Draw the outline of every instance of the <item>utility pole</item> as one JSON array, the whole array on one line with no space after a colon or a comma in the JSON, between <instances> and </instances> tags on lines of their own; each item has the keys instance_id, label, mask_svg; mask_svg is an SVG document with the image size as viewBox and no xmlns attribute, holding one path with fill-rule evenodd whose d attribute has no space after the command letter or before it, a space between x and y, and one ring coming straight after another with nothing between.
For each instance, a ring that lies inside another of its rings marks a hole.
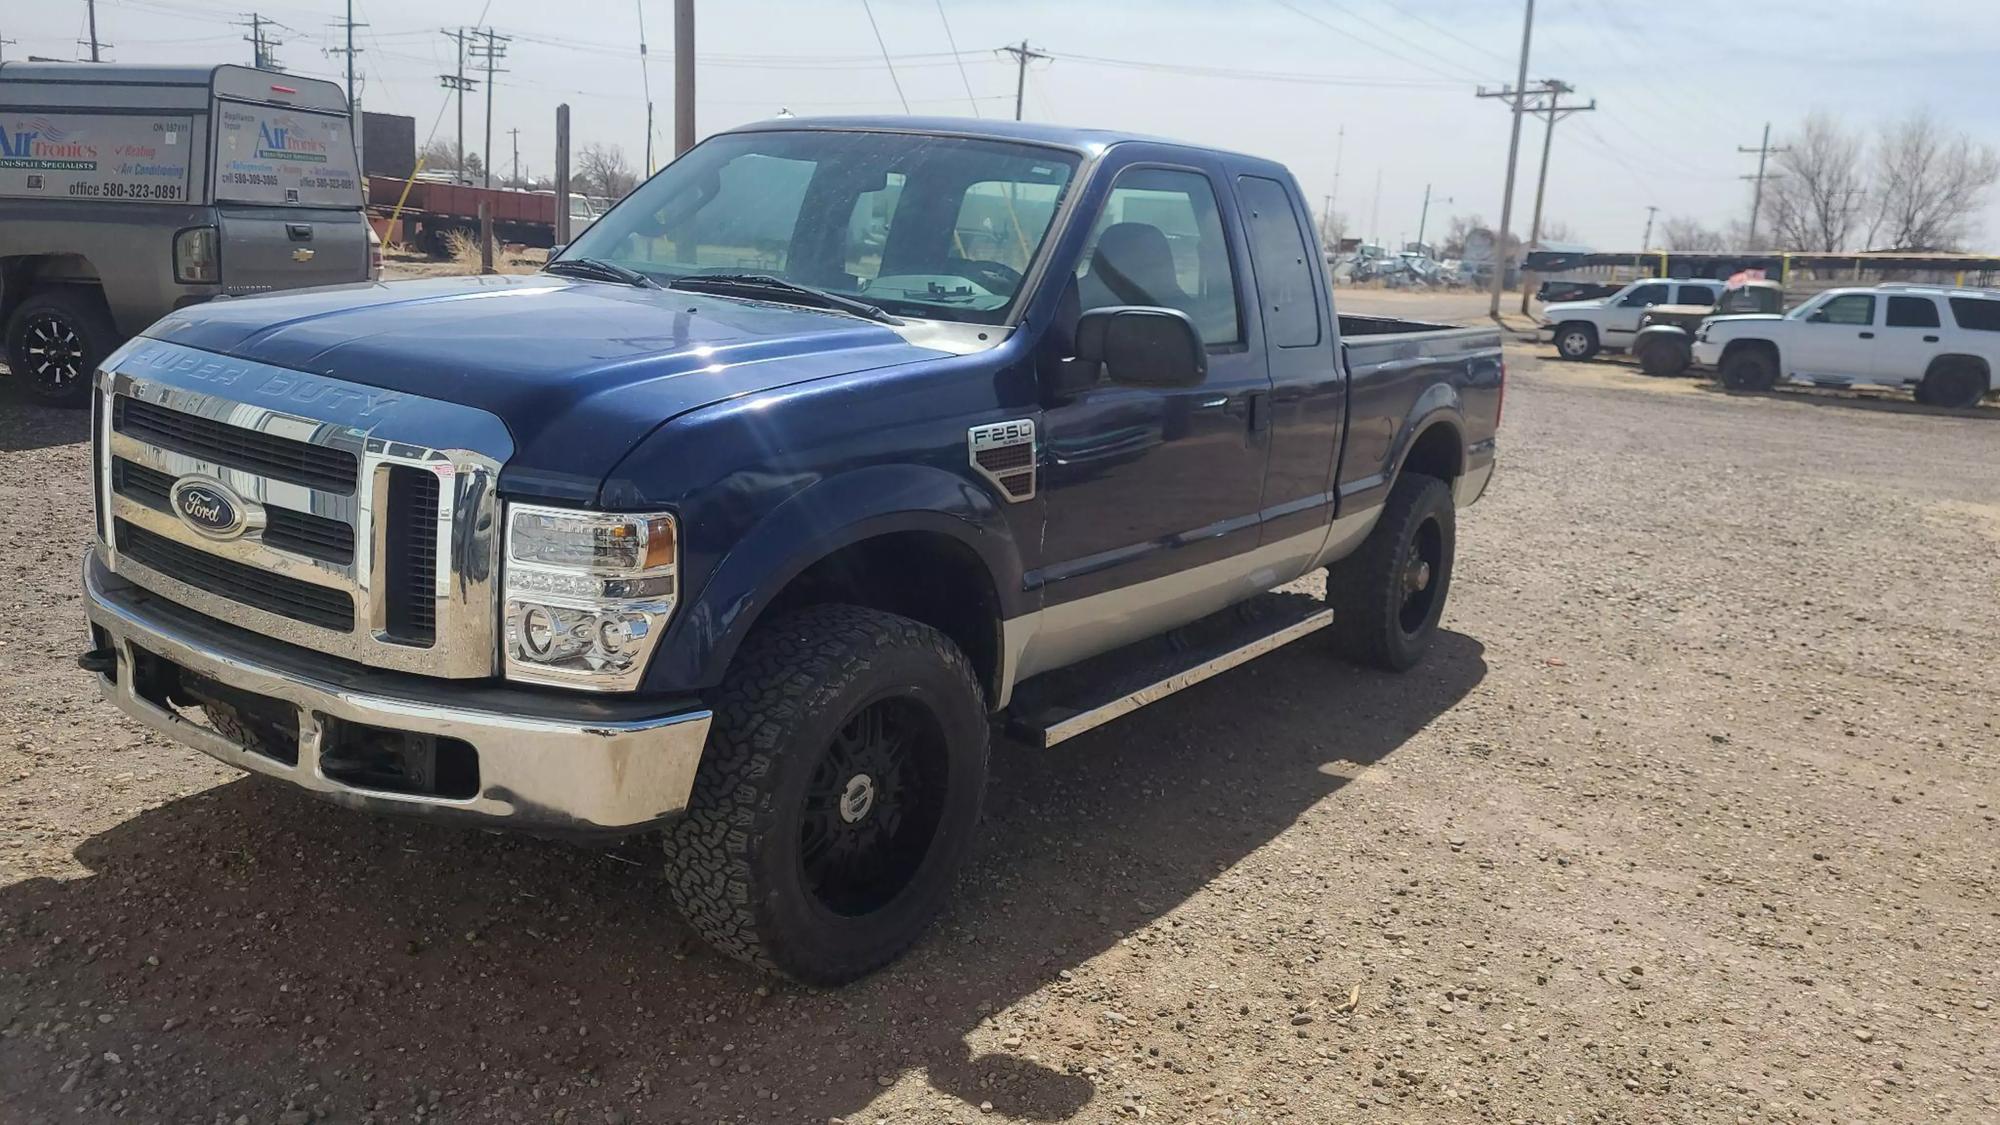
<instances>
[{"instance_id":1,"label":"utility pole","mask_svg":"<svg viewBox=\"0 0 2000 1125\"><path fill-rule=\"evenodd\" d=\"M497 34L489 27L483 30L474 30L474 36L485 40L484 45L476 44L471 48L472 57L485 63L486 114L482 164L484 187L492 187L492 118L495 89L494 74L504 72L496 69L496 62L505 56L511 37Z\"/></svg>"},{"instance_id":2,"label":"utility pole","mask_svg":"<svg viewBox=\"0 0 2000 1125\"><path fill-rule=\"evenodd\" d=\"M696 122L695 19L694 0L675 0L674 70L675 78L675 158L694 146L696 139Z\"/></svg>"},{"instance_id":3,"label":"utility pole","mask_svg":"<svg viewBox=\"0 0 2000 1125\"><path fill-rule=\"evenodd\" d=\"M88 16L88 41L90 52L90 62L100 62L100 46L110 46L110 44L100 44L97 32L95 13L95 6L96 0L86 0Z\"/></svg>"},{"instance_id":4,"label":"utility pole","mask_svg":"<svg viewBox=\"0 0 2000 1125\"><path fill-rule=\"evenodd\" d=\"M1766 163L1768 156L1789 151L1789 146L1774 148L1770 145L1770 123L1764 125L1762 139L1757 148L1738 146L1739 153L1756 153L1759 158L1757 172L1754 177L1746 176L1740 178L1754 181L1752 208L1746 238L1748 244L1743 249L1753 251L1756 247L1757 231L1761 205L1761 196L1766 174Z\"/></svg>"},{"instance_id":5,"label":"utility pole","mask_svg":"<svg viewBox=\"0 0 2000 1125\"><path fill-rule=\"evenodd\" d=\"M439 75L441 86L455 92L457 104L456 174L462 183L465 175L464 122L463 94L477 84L477 80L466 78L464 74L467 41L474 35L466 29L461 28L457 30L441 29L441 34L454 39L457 49L456 73Z\"/></svg>"},{"instance_id":6,"label":"utility pole","mask_svg":"<svg viewBox=\"0 0 2000 1125\"><path fill-rule=\"evenodd\" d=\"M283 26L254 12L249 15L250 34L243 39L253 45L253 68L262 70L281 71L274 57L274 49L283 42L270 37L264 30L266 26Z\"/></svg>"},{"instance_id":7,"label":"utility pole","mask_svg":"<svg viewBox=\"0 0 2000 1125\"><path fill-rule=\"evenodd\" d=\"M19 44L17 40L0 37L0 61L4 61L4 50L7 45Z\"/></svg>"},{"instance_id":8,"label":"utility pole","mask_svg":"<svg viewBox=\"0 0 2000 1125\"><path fill-rule=\"evenodd\" d=\"M1583 105L1561 105L1561 95L1575 92L1573 87L1559 80L1545 78L1540 85L1547 102L1528 111L1546 118L1546 127L1528 247L1532 247L1539 241L1554 125L1573 113L1595 111L1595 98ZM1524 282L1522 296L1522 311L1524 315L1531 313L1528 287Z\"/></svg>"},{"instance_id":9,"label":"utility pole","mask_svg":"<svg viewBox=\"0 0 2000 1125\"><path fill-rule=\"evenodd\" d=\"M345 46L326 49L325 54L338 54L344 56L346 75L346 90L353 136L356 144L357 163L365 172L366 166L362 151L364 138L363 118L356 86L355 57L360 51L354 44L354 30L368 25L354 21L353 0L346 0L346 17L343 23L345 34Z\"/></svg>"},{"instance_id":10,"label":"utility pole","mask_svg":"<svg viewBox=\"0 0 2000 1125\"><path fill-rule=\"evenodd\" d=\"M1432 185L1427 183L1415 242L1421 252L1427 252L1423 239L1424 234L1427 224L1428 209L1431 202ZM1444 203L1454 203L1455 199L1445 198L1438 201Z\"/></svg>"},{"instance_id":11,"label":"utility pole","mask_svg":"<svg viewBox=\"0 0 2000 1125\"><path fill-rule=\"evenodd\" d=\"M555 221L556 227L555 242L565 246L571 240L570 211L570 107L566 102L556 107L554 167L554 186L556 197Z\"/></svg>"},{"instance_id":12,"label":"utility pole","mask_svg":"<svg viewBox=\"0 0 2000 1125\"><path fill-rule=\"evenodd\" d=\"M508 130L512 143L512 172L511 179L517 186L521 183L520 174L518 142L519 128L515 127Z\"/></svg>"},{"instance_id":13,"label":"utility pole","mask_svg":"<svg viewBox=\"0 0 2000 1125\"><path fill-rule=\"evenodd\" d=\"M1369 231L1369 237L1371 242L1379 246L1381 242L1379 235L1379 207L1383 170L1378 167L1374 193L1371 203L1371 213Z\"/></svg>"},{"instance_id":14,"label":"utility pole","mask_svg":"<svg viewBox=\"0 0 2000 1125\"><path fill-rule=\"evenodd\" d=\"M1328 210L1332 210L1334 204L1337 200L1344 154L1344 124L1337 129L1336 156L1333 174L1333 182L1331 192L1328 199Z\"/></svg>"},{"instance_id":15,"label":"utility pole","mask_svg":"<svg viewBox=\"0 0 2000 1125\"><path fill-rule=\"evenodd\" d=\"M1013 56L1017 62L1017 87L1014 119L1018 121L1022 120L1023 103L1025 86L1025 75L1028 63L1032 60L1047 59L1053 57L1032 48L1025 38L1020 44L1000 48L999 51Z\"/></svg>"},{"instance_id":16,"label":"utility pole","mask_svg":"<svg viewBox=\"0 0 2000 1125\"><path fill-rule=\"evenodd\" d=\"M1495 234L1494 247L1493 277L1491 282L1489 316L1498 321L1499 306L1505 284L1506 246L1511 218L1512 199L1526 90L1535 0L1526 0L1522 40L1517 81L1513 88L1491 93L1481 89L1476 93L1480 97L1497 97L1510 100L1513 111L1499 231Z\"/></svg>"},{"instance_id":17,"label":"utility pole","mask_svg":"<svg viewBox=\"0 0 2000 1125\"><path fill-rule=\"evenodd\" d=\"M1655 215L1660 208L1656 206L1647 206L1647 220L1641 246L1642 252L1650 248L1650 237Z\"/></svg>"},{"instance_id":18,"label":"utility pole","mask_svg":"<svg viewBox=\"0 0 2000 1125\"><path fill-rule=\"evenodd\" d=\"M1332 194L1328 193L1324 197L1323 207L1320 224L1320 237L1323 248L1331 241L1332 219Z\"/></svg>"}]
</instances>

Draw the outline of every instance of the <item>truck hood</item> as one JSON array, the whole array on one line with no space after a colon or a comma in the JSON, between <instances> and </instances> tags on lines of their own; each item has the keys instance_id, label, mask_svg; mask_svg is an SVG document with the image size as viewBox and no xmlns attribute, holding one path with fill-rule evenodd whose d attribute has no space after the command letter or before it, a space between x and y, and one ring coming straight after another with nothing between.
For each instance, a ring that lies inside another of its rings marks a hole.
<instances>
[{"instance_id":1,"label":"truck hood","mask_svg":"<svg viewBox=\"0 0 2000 1125\"><path fill-rule=\"evenodd\" d=\"M152 338L379 388L478 407L501 419L517 447L500 480L503 491L522 496L591 503L609 470L654 428L677 415L715 402L793 384L937 357L945 353L911 344L890 327L820 310L544 275L451 278L331 287L196 305L168 315L144 332Z\"/></svg>"},{"instance_id":2,"label":"truck hood","mask_svg":"<svg viewBox=\"0 0 2000 1125\"><path fill-rule=\"evenodd\" d=\"M1743 313L1741 314L1726 314L1707 317L1702 323L1704 328L1713 326L1747 322L1762 322L1782 320L1786 317L1778 313Z\"/></svg>"},{"instance_id":3,"label":"truck hood","mask_svg":"<svg viewBox=\"0 0 2000 1125\"><path fill-rule=\"evenodd\" d=\"M1543 318L1554 320L1570 314L1600 310L1605 307L1606 302L1600 300L1590 301L1560 302L1543 306L1542 311Z\"/></svg>"}]
</instances>

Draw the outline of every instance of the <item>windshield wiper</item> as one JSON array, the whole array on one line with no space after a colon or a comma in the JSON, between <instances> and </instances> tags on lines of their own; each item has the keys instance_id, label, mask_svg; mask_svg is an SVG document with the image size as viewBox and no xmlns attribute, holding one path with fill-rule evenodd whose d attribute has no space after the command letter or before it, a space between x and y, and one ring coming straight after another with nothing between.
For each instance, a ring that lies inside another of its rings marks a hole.
<instances>
[{"instance_id":1,"label":"windshield wiper","mask_svg":"<svg viewBox=\"0 0 2000 1125\"><path fill-rule=\"evenodd\" d=\"M687 274L672 280L668 288L774 298L782 297L807 298L808 302L886 324L901 324L902 321L876 306L857 299L767 274L734 273Z\"/></svg>"},{"instance_id":2,"label":"windshield wiper","mask_svg":"<svg viewBox=\"0 0 2000 1125\"><path fill-rule=\"evenodd\" d=\"M570 275L625 284L640 287L663 288L655 279L643 273L601 258L583 257L561 259L547 263L543 268L543 272L561 275Z\"/></svg>"}]
</instances>

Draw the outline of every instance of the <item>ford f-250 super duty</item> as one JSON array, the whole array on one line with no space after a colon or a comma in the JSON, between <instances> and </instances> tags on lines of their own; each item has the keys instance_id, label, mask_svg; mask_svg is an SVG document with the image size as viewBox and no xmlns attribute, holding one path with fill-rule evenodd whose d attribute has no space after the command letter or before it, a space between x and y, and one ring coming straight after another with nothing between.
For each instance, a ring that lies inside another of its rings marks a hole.
<instances>
[{"instance_id":1,"label":"ford f-250 super duty","mask_svg":"<svg viewBox=\"0 0 2000 1125\"><path fill-rule=\"evenodd\" d=\"M1498 332L1335 315L1307 209L1286 169L1262 159L1114 133L992 122L861 119L764 123L711 137L648 181L534 276L441 279L222 301L175 312L106 360L95 384L96 543L84 566L92 645L81 661L124 712L217 758L351 806L553 834L664 834L674 901L720 950L810 982L842 982L895 958L938 910L977 827L992 725L1045 747L1323 626L1364 663L1409 669L1432 641L1452 576L1456 510L1478 498L1492 476L1504 381ZM1269 590L1329 567L1327 601Z\"/></svg>"}]
</instances>

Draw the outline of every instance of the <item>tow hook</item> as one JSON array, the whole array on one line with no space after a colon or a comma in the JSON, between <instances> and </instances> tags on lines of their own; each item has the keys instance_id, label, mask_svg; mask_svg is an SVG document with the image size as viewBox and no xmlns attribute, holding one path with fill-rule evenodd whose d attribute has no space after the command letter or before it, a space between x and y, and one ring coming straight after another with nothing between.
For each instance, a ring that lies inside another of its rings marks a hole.
<instances>
[{"instance_id":1,"label":"tow hook","mask_svg":"<svg viewBox=\"0 0 2000 1125\"><path fill-rule=\"evenodd\" d=\"M115 674L117 663L115 650L109 647L94 649L80 655L76 659L77 666L85 671L108 676Z\"/></svg>"}]
</instances>

